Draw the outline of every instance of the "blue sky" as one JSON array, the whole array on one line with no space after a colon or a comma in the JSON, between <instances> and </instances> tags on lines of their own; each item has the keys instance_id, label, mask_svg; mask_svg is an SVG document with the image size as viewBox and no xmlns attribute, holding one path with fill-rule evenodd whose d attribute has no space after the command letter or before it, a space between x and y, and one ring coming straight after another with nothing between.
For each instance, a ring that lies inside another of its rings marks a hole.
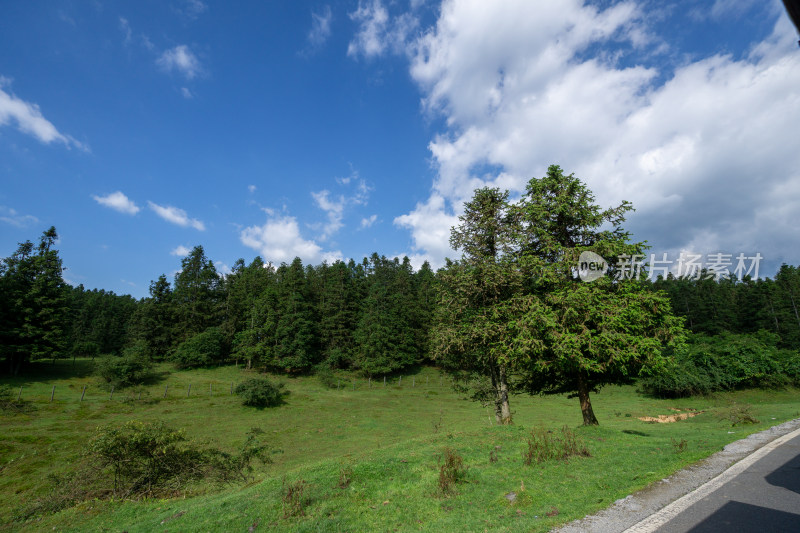
<instances>
[{"instance_id":1,"label":"blue sky","mask_svg":"<svg viewBox=\"0 0 800 533\"><path fill-rule=\"evenodd\" d=\"M473 189L486 184L519 191L554 162L588 182L603 206L629 199L638 208L627 225L660 254L762 253L761 275L771 275L781 262L800 263L796 230L800 208L800 156L795 129L800 122L800 52L795 31L778 2L734 1L452 1L222 2L194 0L98 2L16 2L0 7L0 257L12 254L18 243L55 224L61 237L59 246L71 283L145 296L150 280L179 269L181 253L200 243L223 272L240 256L249 262L256 254L277 264L298 255L306 262L362 257L376 251L441 265L445 256L454 256L448 245L449 228Z\"/></svg>"}]
</instances>

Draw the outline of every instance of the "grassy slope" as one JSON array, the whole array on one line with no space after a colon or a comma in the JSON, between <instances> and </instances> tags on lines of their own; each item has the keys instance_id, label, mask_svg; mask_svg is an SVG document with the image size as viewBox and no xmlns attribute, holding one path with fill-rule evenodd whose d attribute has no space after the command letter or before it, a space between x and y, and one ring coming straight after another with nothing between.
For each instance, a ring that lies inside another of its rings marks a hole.
<instances>
[{"instance_id":1,"label":"grassy slope","mask_svg":"<svg viewBox=\"0 0 800 533\"><path fill-rule=\"evenodd\" d=\"M609 387L593 398L601 427L578 429L593 457L524 468L521 457L529 427L577 427L581 419L576 399L514 397L515 427L490 427L488 410L452 394L434 370L424 369L415 376L417 387L412 388L409 375L401 385L367 387L365 382L339 390L324 389L314 378L285 379L291 394L283 407L261 411L242 407L229 393L230 382L242 380L243 373L231 367L171 373L161 382L145 388L141 401L126 401L131 393L116 393L112 402L87 373L88 363L79 361L74 369L65 361L24 385L23 397L34 400L36 412L0 417L0 523L7 523L13 509L45 490L47 472L66 470L97 425L160 418L177 427L184 427L192 438L234 451L251 427L261 427L281 453L275 456L275 464L258 469L252 485L211 492L186 499L143 502L89 502L27 525L30 529L150 531L157 527L169 530L246 530L257 522L256 530L317 531L426 530L545 531L554 525L590 513L750 433L800 415L800 402L795 391L749 391L681 401L662 401L639 397L631 387ZM459 485L457 494L446 498L436 497L438 456L446 445L458 450L468 467L467 482ZM307 481L303 517L283 518L281 498L283 479ZM733 401L750 403L761 424L734 428L720 417ZM673 424L648 424L635 419L639 416L669 414L670 406L710 410L698 417ZM352 483L344 490L337 486L341 468L352 468ZM686 439L688 450L678 454L673 443ZM499 445L498 462L489 462L489 452ZM510 490L519 495L512 505L504 497ZM83 384L89 385L84 403L78 402ZM48 403L52 384L56 385L56 401ZM169 386L168 399L161 399L165 384ZM209 396L209 384L214 383L214 396ZM185 397L190 382L193 396ZM3 381L17 386L21 381Z\"/></svg>"}]
</instances>

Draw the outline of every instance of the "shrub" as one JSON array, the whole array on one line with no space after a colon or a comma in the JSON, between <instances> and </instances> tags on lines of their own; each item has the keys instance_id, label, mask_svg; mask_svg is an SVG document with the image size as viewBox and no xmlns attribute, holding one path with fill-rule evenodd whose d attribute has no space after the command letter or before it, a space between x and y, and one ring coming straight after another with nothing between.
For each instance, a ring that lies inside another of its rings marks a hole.
<instances>
[{"instance_id":1,"label":"shrub","mask_svg":"<svg viewBox=\"0 0 800 533\"><path fill-rule=\"evenodd\" d=\"M327 364L323 363L316 368L316 375L322 385L328 388L337 388L338 382L336 375L332 369Z\"/></svg>"},{"instance_id":2,"label":"shrub","mask_svg":"<svg viewBox=\"0 0 800 533\"><path fill-rule=\"evenodd\" d=\"M462 457L454 450L449 447L445 447L440 460L438 484L440 495L448 495L454 492L454 486L464 480L466 475L466 469L464 466Z\"/></svg>"},{"instance_id":3,"label":"shrub","mask_svg":"<svg viewBox=\"0 0 800 533\"><path fill-rule=\"evenodd\" d=\"M223 359L224 353L225 337L218 327L212 327L192 337L180 344L173 355L173 360L179 368L206 366L219 362Z\"/></svg>"},{"instance_id":4,"label":"shrub","mask_svg":"<svg viewBox=\"0 0 800 533\"><path fill-rule=\"evenodd\" d=\"M289 392L283 390L284 386L281 382L276 384L265 378L250 378L238 385L235 390L236 394L242 396L243 400L243 405L262 408L282 405L284 396Z\"/></svg>"},{"instance_id":5,"label":"shrub","mask_svg":"<svg viewBox=\"0 0 800 533\"><path fill-rule=\"evenodd\" d=\"M142 352L143 346L138 343L130 347L124 349L121 356L105 355L97 362L96 372L108 385L118 388L141 384L152 376L152 365L147 357Z\"/></svg>"}]
</instances>

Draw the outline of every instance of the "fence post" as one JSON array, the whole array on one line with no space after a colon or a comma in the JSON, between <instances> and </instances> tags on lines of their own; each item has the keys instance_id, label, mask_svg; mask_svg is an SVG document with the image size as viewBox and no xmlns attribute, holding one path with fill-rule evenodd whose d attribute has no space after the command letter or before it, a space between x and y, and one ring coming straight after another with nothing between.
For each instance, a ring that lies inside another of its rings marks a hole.
<instances>
[{"instance_id":1,"label":"fence post","mask_svg":"<svg viewBox=\"0 0 800 533\"><path fill-rule=\"evenodd\" d=\"M137 401L140 400L141 396L141 389L139 392L138 390Z\"/></svg>"},{"instance_id":2,"label":"fence post","mask_svg":"<svg viewBox=\"0 0 800 533\"><path fill-rule=\"evenodd\" d=\"M210 383L210 396L213 396L213 383Z\"/></svg>"},{"instance_id":3,"label":"fence post","mask_svg":"<svg viewBox=\"0 0 800 533\"><path fill-rule=\"evenodd\" d=\"M82 391L81 397L80 400L80 404L83 401L86 389L86 387L84 384Z\"/></svg>"},{"instance_id":4,"label":"fence post","mask_svg":"<svg viewBox=\"0 0 800 533\"><path fill-rule=\"evenodd\" d=\"M386 377L384 374L384 378L383 382L384 388L386 385Z\"/></svg>"},{"instance_id":5,"label":"fence post","mask_svg":"<svg viewBox=\"0 0 800 533\"><path fill-rule=\"evenodd\" d=\"M190 395L191 389L191 384L190 382L187 392L187 399Z\"/></svg>"},{"instance_id":6,"label":"fence post","mask_svg":"<svg viewBox=\"0 0 800 533\"><path fill-rule=\"evenodd\" d=\"M55 385L54 385L52 389L50 401L52 404L53 399L54 399Z\"/></svg>"},{"instance_id":7,"label":"fence post","mask_svg":"<svg viewBox=\"0 0 800 533\"><path fill-rule=\"evenodd\" d=\"M415 377L412 377L412 387L415 387Z\"/></svg>"},{"instance_id":8,"label":"fence post","mask_svg":"<svg viewBox=\"0 0 800 533\"><path fill-rule=\"evenodd\" d=\"M371 376L370 378L369 376L368 381L369 388L371 388Z\"/></svg>"},{"instance_id":9,"label":"fence post","mask_svg":"<svg viewBox=\"0 0 800 533\"><path fill-rule=\"evenodd\" d=\"M165 385L165 387L164 396L163 396L165 399L167 395L168 385Z\"/></svg>"},{"instance_id":10,"label":"fence post","mask_svg":"<svg viewBox=\"0 0 800 533\"><path fill-rule=\"evenodd\" d=\"M402 383L402 374L399 379L398 385L400 386Z\"/></svg>"},{"instance_id":11,"label":"fence post","mask_svg":"<svg viewBox=\"0 0 800 533\"><path fill-rule=\"evenodd\" d=\"M19 392L18 394L17 403L19 403L21 399L22 386L20 386Z\"/></svg>"},{"instance_id":12,"label":"fence post","mask_svg":"<svg viewBox=\"0 0 800 533\"><path fill-rule=\"evenodd\" d=\"M115 386L112 386L110 394L110 400L112 400L113 399L114 387Z\"/></svg>"},{"instance_id":13,"label":"fence post","mask_svg":"<svg viewBox=\"0 0 800 533\"><path fill-rule=\"evenodd\" d=\"M230 395L233 395L234 385L233 381L232 383L231 381Z\"/></svg>"},{"instance_id":14,"label":"fence post","mask_svg":"<svg viewBox=\"0 0 800 533\"><path fill-rule=\"evenodd\" d=\"M355 391L356 384L356 380L354 378L353 383L353 390Z\"/></svg>"}]
</instances>

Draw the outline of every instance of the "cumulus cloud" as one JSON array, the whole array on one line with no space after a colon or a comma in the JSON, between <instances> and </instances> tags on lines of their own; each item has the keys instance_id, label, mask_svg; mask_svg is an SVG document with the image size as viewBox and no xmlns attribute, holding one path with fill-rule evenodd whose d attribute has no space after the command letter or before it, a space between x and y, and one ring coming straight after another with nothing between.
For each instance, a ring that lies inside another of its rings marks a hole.
<instances>
[{"instance_id":1,"label":"cumulus cloud","mask_svg":"<svg viewBox=\"0 0 800 533\"><path fill-rule=\"evenodd\" d=\"M179 257L184 257L188 256L191 252L191 249L185 246L181 245L179 245L170 252L171 255Z\"/></svg>"},{"instance_id":2,"label":"cumulus cloud","mask_svg":"<svg viewBox=\"0 0 800 533\"><path fill-rule=\"evenodd\" d=\"M373 57L380 56L389 51L395 53L402 52L410 35L418 26L418 19L411 13L404 13L397 16L392 16L380 0L373 0L365 2L360 0L357 9L349 15L351 19L358 24L358 30L348 46L347 55L354 58L362 56L368 59Z\"/></svg>"},{"instance_id":3,"label":"cumulus cloud","mask_svg":"<svg viewBox=\"0 0 800 533\"><path fill-rule=\"evenodd\" d=\"M797 209L800 201L800 152L796 148L796 124L800 123L800 61L793 29L785 16L779 17L772 34L741 57L715 55L684 61L677 66L647 60L647 44L662 41L643 23L649 14L636 2L619 2L604 9L578 0L543 2L512 0L503 3L444 1L436 25L409 45L411 75L422 91L424 110L444 117L445 127L428 144L437 174L429 198L393 222L411 232L414 253L440 264L445 256L456 256L448 247L449 228L474 189L483 185L498 186L520 193L530 177L541 177L553 162L587 182L601 205L613 205L627 198L638 209L626 226L664 252L695 248L749 252L758 248L762 254L797 264L800 258L783 245L800 222ZM620 54L634 55L637 61L619 61Z\"/></svg>"},{"instance_id":4,"label":"cumulus cloud","mask_svg":"<svg viewBox=\"0 0 800 533\"><path fill-rule=\"evenodd\" d=\"M171 223L184 227L191 227L200 231L204 231L205 227L204 223L198 219L190 218L184 210L173 206L162 206L151 201L148 201L148 206L161 218Z\"/></svg>"},{"instance_id":5,"label":"cumulus cloud","mask_svg":"<svg viewBox=\"0 0 800 533\"><path fill-rule=\"evenodd\" d=\"M101 205L105 206L125 214L134 215L140 211L140 209L136 204L120 191L116 191L105 196L92 195L92 198Z\"/></svg>"},{"instance_id":6,"label":"cumulus cloud","mask_svg":"<svg viewBox=\"0 0 800 533\"><path fill-rule=\"evenodd\" d=\"M24 228L39 222L38 218L32 215L25 215L18 213L15 209L5 206L0 206L0 221L20 228Z\"/></svg>"},{"instance_id":7,"label":"cumulus cloud","mask_svg":"<svg viewBox=\"0 0 800 533\"><path fill-rule=\"evenodd\" d=\"M294 216L280 215L267 210L268 219L263 225L246 227L240 234L241 243L257 251L265 261L276 263L290 262L296 257L300 257L304 262L313 264L323 261L331 262L343 258L340 251L324 251L321 246L312 240L308 240L302 237L297 220Z\"/></svg>"},{"instance_id":8,"label":"cumulus cloud","mask_svg":"<svg viewBox=\"0 0 800 533\"><path fill-rule=\"evenodd\" d=\"M6 91L2 88L10 83L8 79L0 76L0 126L8 125L13 121L19 131L31 135L46 144L57 142L69 147L75 147L83 151L89 151L88 146L61 132L48 120L43 116L38 105L24 101L13 94Z\"/></svg>"},{"instance_id":9,"label":"cumulus cloud","mask_svg":"<svg viewBox=\"0 0 800 533\"><path fill-rule=\"evenodd\" d=\"M157 58L156 62L159 67L166 72L171 72L175 71L181 74L188 79L192 79L198 76L202 71L202 67L199 60L187 45L178 45L170 49L166 50Z\"/></svg>"}]
</instances>

